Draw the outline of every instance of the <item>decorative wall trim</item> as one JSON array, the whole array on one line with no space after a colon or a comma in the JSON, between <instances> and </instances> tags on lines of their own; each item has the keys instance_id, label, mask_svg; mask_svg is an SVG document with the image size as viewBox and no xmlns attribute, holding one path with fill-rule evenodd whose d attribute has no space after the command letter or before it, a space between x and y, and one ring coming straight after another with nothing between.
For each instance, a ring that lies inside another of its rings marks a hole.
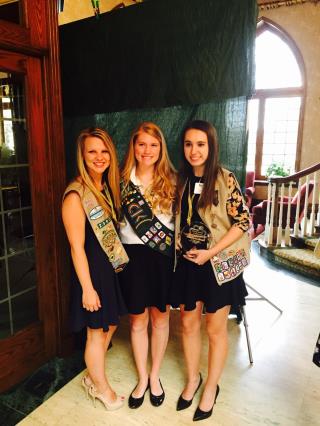
<instances>
[{"instance_id":1,"label":"decorative wall trim","mask_svg":"<svg viewBox=\"0 0 320 426\"><path fill-rule=\"evenodd\" d=\"M317 4L320 0L291 0L285 1L273 0L259 0L258 2L259 10L266 10L271 9L278 8L282 6L293 6L306 3L313 3Z\"/></svg>"}]
</instances>

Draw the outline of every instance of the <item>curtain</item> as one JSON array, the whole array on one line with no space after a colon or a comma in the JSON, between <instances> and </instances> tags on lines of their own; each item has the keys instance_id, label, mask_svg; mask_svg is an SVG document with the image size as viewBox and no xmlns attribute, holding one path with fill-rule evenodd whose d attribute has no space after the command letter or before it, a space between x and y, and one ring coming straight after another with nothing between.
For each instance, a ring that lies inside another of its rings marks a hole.
<instances>
[{"instance_id":1,"label":"curtain","mask_svg":"<svg viewBox=\"0 0 320 426\"><path fill-rule=\"evenodd\" d=\"M246 122L246 98L252 94L254 78L254 46L257 11L256 0L153 0L101 15L99 19L90 18L60 27L60 43L67 168L68 177L73 176L75 170L74 151L76 137L83 128L95 125L105 128L113 138L121 160L133 129L142 121L152 121L159 125L165 134L170 155L175 165L179 166L179 144L180 134L187 121L197 118L212 122L218 130L221 163L235 173L242 185L244 181L247 147Z\"/></svg>"},{"instance_id":2,"label":"curtain","mask_svg":"<svg viewBox=\"0 0 320 426\"><path fill-rule=\"evenodd\" d=\"M149 1L101 15L99 19L89 18L60 27L60 42L64 112L68 116L84 115L142 108L158 108L177 105L192 105L210 102L215 99L223 99L251 95L253 88L253 58L257 11L256 0L157 0Z\"/></svg>"},{"instance_id":3,"label":"curtain","mask_svg":"<svg viewBox=\"0 0 320 426\"><path fill-rule=\"evenodd\" d=\"M75 173L75 142L78 134L85 127L96 126L106 129L112 138L116 146L120 161L122 160L133 129L142 121L152 121L159 125L165 135L170 157L176 167L179 167L180 151L180 135L187 122L194 119L202 119L212 122L217 129L219 137L220 158L221 164L234 172L242 185L245 179L246 148L246 97L231 99L191 106L180 106L157 109L143 109L75 117L65 117L66 152L68 176L71 180Z\"/></svg>"}]
</instances>

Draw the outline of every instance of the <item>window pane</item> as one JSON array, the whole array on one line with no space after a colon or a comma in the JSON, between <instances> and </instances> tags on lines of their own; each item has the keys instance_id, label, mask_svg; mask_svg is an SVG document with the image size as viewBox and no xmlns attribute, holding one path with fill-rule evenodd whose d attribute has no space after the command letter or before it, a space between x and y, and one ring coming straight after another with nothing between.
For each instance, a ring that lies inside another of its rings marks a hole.
<instances>
[{"instance_id":1,"label":"window pane","mask_svg":"<svg viewBox=\"0 0 320 426\"><path fill-rule=\"evenodd\" d=\"M265 176L268 166L272 163L276 163L283 166L288 169L290 173L294 172L299 120L301 100L300 96L292 98L270 98L266 100L265 111L263 150L262 167L261 173Z\"/></svg>"},{"instance_id":2,"label":"window pane","mask_svg":"<svg viewBox=\"0 0 320 426\"><path fill-rule=\"evenodd\" d=\"M9 306L8 302L3 302L5 303L0 303L0 339L6 338L6 337L10 336L10 321L9 310Z\"/></svg>"},{"instance_id":3,"label":"window pane","mask_svg":"<svg viewBox=\"0 0 320 426\"><path fill-rule=\"evenodd\" d=\"M2 221L4 220L3 215L0 214L0 257L4 256L5 252L4 245L4 240L3 229L3 225Z\"/></svg>"},{"instance_id":4,"label":"window pane","mask_svg":"<svg viewBox=\"0 0 320 426\"><path fill-rule=\"evenodd\" d=\"M3 199L4 209L5 210L17 209L23 207L30 207L31 205L30 185L29 178L29 171L28 167L22 167L18 168L13 168L0 170L1 176L1 187Z\"/></svg>"},{"instance_id":5,"label":"window pane","mask_svg":"<svg viewBox=\"0 0 320 426\"><path fill-rule=\"evenodd\" d=\"M291 49L281 38L270 31L266 30L256 38L255 54L256 66L256 89L265 89L291 87L301 87L302 83L301 73L296 59Z\"/></svg>"},{"instance_id":6,"label":"window pane","mask_svg":"<svg viewBox=\"0 0 320 426\"><path fill-rule=\"evenodd\" d=\"M248 145L247 164L246 171L255 171L255 161L256 145L256 141L258 121L258 117L259 99L251 99L248 103Z\"/></svg>"},{"instance_id":7,"label":"window pane","mask_svg":"<svg viewBox=\"0 0 320 426\"><path fill-rule=\"evenodd\" d=\"M7 286L6 271L5 266L5 262L4 260L0 260L0 301L7 298L8 297Z\"/></svg>"},{"instance_id":8,"label":"window pane","mask_svg":"<svg viewBox=\"0 0 320 426\"><path fill-rule=\"evenodd\" d=\"M10 290L11 295L21 292L36 286L36 279L35 260L33 251L28 251L18 255L14 255L8 259L9 268Z\"/></svg>"},{"instance_id":9,"label":"window pane","mask_svg":"<svg viewBox=\"0 0 320 426\"><path fill-rule=\"evenodd\" d=\"M18 24L21 24L22 18L20 2L20 0L3 0L1 1L0 2L0 20L4 20Z\"/></svg>"},{"instance_id":10,"label":"window pane","mask_svg":"<svg viewBox=\"0 0 320 426\"><path fill-rule=\"evenodd\" d=\"M33 290L16 297L12 298L11 302L12 308L13 325L13 329L14 333L24 328L28 325L38 320L38 311L36 290Z\"/></svg>"}]
</instances>

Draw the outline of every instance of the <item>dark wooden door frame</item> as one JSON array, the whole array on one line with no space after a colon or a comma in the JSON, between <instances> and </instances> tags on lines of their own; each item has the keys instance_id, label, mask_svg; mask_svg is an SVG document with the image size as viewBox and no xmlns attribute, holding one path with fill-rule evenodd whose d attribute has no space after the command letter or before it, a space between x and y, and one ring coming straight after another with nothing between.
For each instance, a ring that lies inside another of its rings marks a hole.
<instances>
[{"instance_id":1,"label":"dark wooden door frame","mask_svg":"<svg viewBox=\"0 0 320 426\"><path fill-rule=\"evenodd\" d=\"M68 266L67 246L61 220L61 198L66 184L61 93L59 59L58 30L56 0L22 0L22 8L25 14L23 27L0 20L0 57L2 69L7 61L8 70L22 72L28 76L26 80L27 114L28 127L37 140L29 144L34 230L36 245L39 311L40 323L33 324L10 338L1 340L0 364L6 366L17 364L14 360L19 361L19 372L9 368L2 369L0 373L0 391L6 389L22 379L46 360L56 355L62 355L71 347L71 341L67 326L68 298ZM41 349L32 356L27 352L31 345ZM19 61L18 69L12 69L12 63Z\"/></svg>"}]
</instances>

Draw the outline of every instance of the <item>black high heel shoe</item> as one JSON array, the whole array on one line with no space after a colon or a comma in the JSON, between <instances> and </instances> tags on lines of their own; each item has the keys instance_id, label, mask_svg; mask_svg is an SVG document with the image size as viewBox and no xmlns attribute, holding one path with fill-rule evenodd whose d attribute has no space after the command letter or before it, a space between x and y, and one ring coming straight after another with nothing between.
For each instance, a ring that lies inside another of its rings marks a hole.
<instances>
[{"instance_id":1,"label":"black high heel shoe","mask_svg":"<svg viewBox=\"0 0 320 426\"><path fill-rule=\"evenodd\" d=\"M199 405L197 408L195 412L193 417L193 421L198 421L203 420L209 418L212 414L213 408L215 404L220 390L219 385L217 385L217 388L214 401L212 408L208 411L204 411L199 408Z\"/></svg>"},{"instance_id":2,"label":"black high heel shoe","mask_svg":"<svg viewBox=\"0 0 320 426\"><path fill-rule=\"evenodd\" d=\"M149 387L149 380L146 388L142 396L137 398L135 397L133 397L132 393L133 393L137 386L134 388L130 395L128 400L128 404L129 408L134 409L135 409L139 407L143 404L145 394Z\"/></svg>"},{"instance_id":3,"label":"black high heel shoe","mask_svg":"<svg viewBox=\"0 0 320 426\"><path fill-rule=\"evenodd\" d=\"M199 377L200 377L199 383L195 391L191 400L187 400L182 397L182 393L180 396L177 403L176 410L179 411L183 410L192 405L193 399L195 395L199 389L203 381L201 373L199 373Z\"/></svg>"},{"instance_id":4,"label":"black high heel shoe","mask_svg":"<svg viewBox=\"0 0 320 426\"><path fill-rule=\"evenodd\" d=\"M152 395L151 389L151 385L150 388L150 401L152 405L156 407L160 406L163 402L165 398L165 393L161 382L159 378L159 382L163 392L159 395L157 396L153 394Z\"/></svg>"}]
</instances>

